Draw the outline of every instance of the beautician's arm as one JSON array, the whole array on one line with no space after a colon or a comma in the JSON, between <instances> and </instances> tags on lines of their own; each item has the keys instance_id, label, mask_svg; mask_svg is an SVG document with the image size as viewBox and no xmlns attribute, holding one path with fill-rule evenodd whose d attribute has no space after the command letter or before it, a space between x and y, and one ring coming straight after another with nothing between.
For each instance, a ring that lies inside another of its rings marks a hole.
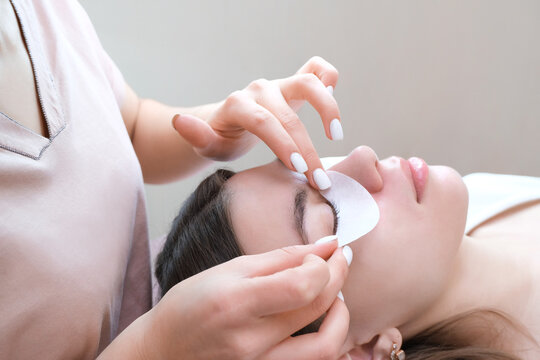
<instances>
[{"instance_id":1,"label":"beautician's arm","mask_svg":"<svg viewBox=\"0 0 540 360\"><path fill-rule=\"evenodd\" d=\"M123 117L142 168L145 181L151 183L164 183L189 175L213 160L232 160L246 153L257 141L257 137L263 140L286 166L295 171L290 158L293 152L301 153L309 170L305 173L311 184L316 187L311 173L317 168L322 168L319 158L304 126L295 113L304 101L308 101L320 114L327 137L331 138L330 126L331 120L338 119L338 131L333 133L339 136L340 120L338 105L326 87L336 85L338 78L337 69L320 57L313 57L296 74L290 77L271 81L265 80L254 81L244 89L233 93L222 102L190 108L180 108L170 107L149 99L141 99L128 87L122 111ZM176 113L181 116L173 118Z\"/></svg>"},{"instance_id":2,"label":"beautician's arm","mask_svg":"<svg viewBox=\"0 0 540 360\"><path fill-rule=\"evenodd\" d=\"M179 108L171 107L150 99L141 99L136 94L127 84L126 93L122 109L122 115L141 166L145 183L167 183L191 175L213 161L197 154L192 145L183 138L175 129L172 124L174 114L192 114L201 118L207 118L217 108L218 104L211 104L193 108Z\"/></svg>"},{"instance_id":3,"label":"beautician's arm","mask_svg":"<svg viewBox=\"0 0 540 360\"><path fill-rule=\"evenodd\" d=\"M336 297L343 284L349 268L340 248L337 250L337 241L320 244L290 247L259 255L243 256L207 270L187 279L173 287L154 308L138 319L119 335L99 356L98 360L119 359L142 360L242 360L246 359L269 360L287 360L338 359L348 331L349 315L344 303ZM294 337L290 335L318 318L328 310L319 332Z\"/></svg>"}]
</instances>

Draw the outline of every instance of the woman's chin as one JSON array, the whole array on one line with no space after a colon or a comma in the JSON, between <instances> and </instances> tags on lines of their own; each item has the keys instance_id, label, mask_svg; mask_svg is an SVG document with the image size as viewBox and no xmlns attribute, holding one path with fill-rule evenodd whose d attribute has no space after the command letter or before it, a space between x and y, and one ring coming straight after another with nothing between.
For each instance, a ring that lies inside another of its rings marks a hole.
<instances>
[{"instance_id":1,"label":"woman's chin","mask_svg":"<svg viewBox=\"0 0 540 360\"><path fill-rule=\"evenodd\" d=\"M456 193L460 199L464 199L468 203L468 191L462 178L461 174L456 170L448 166L437 165L433 166L429 166L430 172L429 170L430 178L427 182L431 181L435 182L437 187L439 188L438 191L443 190L445 192Z\"/></svg>"},{"instance_id":2,"label":"woman's chin","mask_svg":"<svg viewBox=\"0 0 540 360\"><path fill-rule=\"evenodd\" d=\"M428 181L429 193L433 195L425 200L436 202L436 211L442 214L446 214L446 218L454 220L454 229L460 229L457 231L464 231L465 227L468 205L468 190L460 174L453 168L446 166L430 166L430 177Z\"/></svg>"}]
</instances>

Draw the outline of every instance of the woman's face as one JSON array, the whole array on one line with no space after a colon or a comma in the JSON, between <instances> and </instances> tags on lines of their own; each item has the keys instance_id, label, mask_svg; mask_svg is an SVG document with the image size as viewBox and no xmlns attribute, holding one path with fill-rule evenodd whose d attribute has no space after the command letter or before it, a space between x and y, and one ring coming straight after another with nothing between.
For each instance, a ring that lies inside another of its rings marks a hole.
<instances>
[{"instance_id":1,"label":"woman's face","mask_svg":"<svg viewBox=\"0 0 540 360\"><path fill-rule=\"evenodd\" d=\"M360 183L372 194L380 209L380 221L371 232L350 244L354 257L345 285L342 291L351 316L350 331L356 343L362 344L386 328L404 326L432 304L441 293L447 280L464 231L467 208L467 191L458 173L451 168L431 165L423 190L417 192L409 162L401 158L393 157L380 161L369 147L359 147L330 169L347 175ZM318 192L302 181L278 161L239 173L231 178L228 185L231 196L230 208L233 228L241 246L247 254L259 253L290 245L312 243L325 236L333 234L335 230L334 213L331 207ZM305 201L303 216L300 207L303 197Z\"/></svg>"}]
</instances>

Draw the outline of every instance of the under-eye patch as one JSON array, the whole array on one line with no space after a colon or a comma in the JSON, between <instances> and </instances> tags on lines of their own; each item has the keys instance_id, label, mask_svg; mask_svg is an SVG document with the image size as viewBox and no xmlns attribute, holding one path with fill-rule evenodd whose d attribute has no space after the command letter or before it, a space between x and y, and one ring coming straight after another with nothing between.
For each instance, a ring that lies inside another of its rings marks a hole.
<instances>
[{"instance_id":1,"label":"under-eye patch","mask_svg":"<svg viewBox=\"0 0 540 360\"><path fill-rule=\"evenodd\" d=\"M380 214L378 206L371 194L358 182L344 174L334 171L326 171L329 177L332 185L329 189L320 191L321 195L334 205L338 213L338 220L337 233L339 246L344 246L356 240L370 232L377 224L380 218ZM307 178L304 175L293 172L295 178L303 182L307 182ZM342 158L326 158L335 161Z\"/></svg>"},{"instance_id":2,"label":"under-eye patch","mask_svg":"<svg viewBox=\"0 0 540 360\"><path fill-rule=\"evenodd\" d=\"M333 204L338 212L338 216L339 220L337 229L338 245L343 246L352 242L367 234L377 225L380 215L378 206L371 194L358 182L344 174L334 171L326 171L331 181L332 185L329 189L321 191L321 195Z\"/></svg>"}]
</instances>

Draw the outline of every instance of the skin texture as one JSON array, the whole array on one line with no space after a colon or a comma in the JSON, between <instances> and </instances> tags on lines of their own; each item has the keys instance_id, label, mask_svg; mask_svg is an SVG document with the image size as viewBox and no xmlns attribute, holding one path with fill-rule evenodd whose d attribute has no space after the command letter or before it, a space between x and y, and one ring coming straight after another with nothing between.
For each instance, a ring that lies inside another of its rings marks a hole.
<instances>
[{"instance_id":1,"label":"skin texture","mask_svg":"<svg viewBox=\"0 0 540 360\"><path fill-rule=\"evenodd\" d=\"M387 357L393 343L401 344L403 338L407 338L452 315L481 307L491 307L508 313L538 335L539 312L530 302L538 298L538 291L526 286L538 279L538 267L532 255L525 258L534 271L519 265L516 260L523 261L525 255L510 249L509 242L499 243L499 249L483 239L481 235L473 237L463 235L466 217L468 197L466 188L459 174L448 167L430 166L428 180L419 204L408 165L403 159L394 157L378 161L374 152L369 147L359 147L340 163L329 169L344 173L362 184L372 195L380 208L381 218L374 230L359 240L349 244L355 255L343 292L351 317L348 338L342 348L342 354L348 353L354 359L381 359ZM319 193L300 181L278 161L242 172L230 179L231 211L233 227L240 244L248 254L262 252L293 243L312 242L321 237L332 234L333 224L333 213ZM294 226L294 196L299 187L309 191L304 221L307 232L303 239ZM537 243L528 241L529 251L539 248ZM540 236L536 228L529 236ZM509 267L516 270L509 275L505 273ZM515 339L507 339L511 343L520 343Z\"/></svg>"}]
</instances>

